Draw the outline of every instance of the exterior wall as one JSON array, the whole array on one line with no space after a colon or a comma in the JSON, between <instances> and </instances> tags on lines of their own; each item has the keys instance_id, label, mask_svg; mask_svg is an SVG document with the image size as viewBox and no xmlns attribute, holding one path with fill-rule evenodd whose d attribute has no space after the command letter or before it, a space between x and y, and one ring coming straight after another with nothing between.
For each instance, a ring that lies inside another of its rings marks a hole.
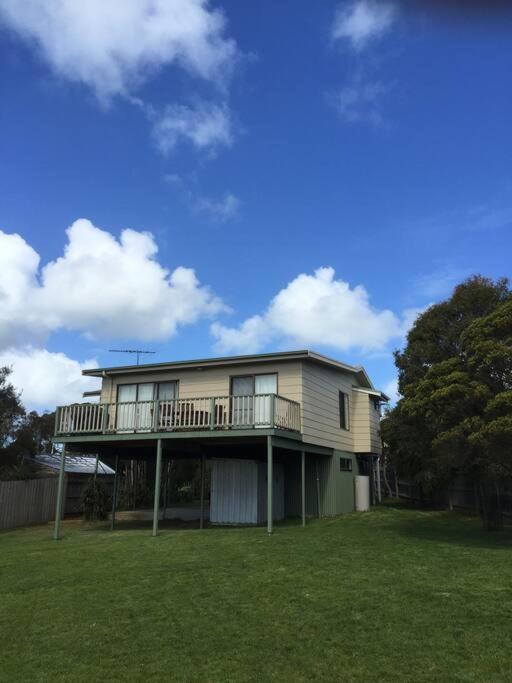
<instances>
[{"instance_id":1,"label":"exterior wall","mask_svg":"<svg viewBox=\"0 0 512 683\"><path fill-rule=\"evenodd\" d=\"M320 493L320 516L333 516L354 511L355 507L354 490L354 477L358 472L357 459L353 453L335 450L333 456L306 455L306 516L318 517L317 486L317 472L319 481L318 486ZM296 462L291 461L285 465L285 512L287 516L301 516L301 506L300 456ZM339 457L347 458L352 460L352 471L340 471Z\"/></svg>"},{"instance_id":2,"label":"exterior wall","mask_svg":"<svg viewBox=\"0 0 512 683\"><path fill-rule=\"evenodd\" d=\"M117 401L117 385L130 383L179 381L179 398L194 398L220 396L228 396L231 390L230 383L231 376L278 373L278 392L281 396L300 403L302 399L301 363L297 361L285 361L279 363L210 367L205 366L203 370L193 369L188 369L173 371L167 371L163 370L144 373L117 375L103 379L100 403L112 403Z\"/></svg>"},{"instance_id":3,"label":"exterior wall","mask_svg":"<svg viewBox=\"0 0 512 683\"><path fill-rule=\"evenodd\" d=\"M352 393L352 419L354 439L354 452L359 453L370 453L381 454L380 423L380 411L374 408L372 397L364 392L354 390Z\"/></svg>"},{"instance_id":4,"label":"exterior wall","mask_svg":"<svg viewBox=\"0 0 512 683\"><path fill-rule=\"evenodd\" d=\"M349 452L353 452L353 441L351 419L352 415L352 387L354 380L354 374L304 361L302 370L303 394L302 416L304 441L329 448L334 448ZM339 390L349 395L349 430L345 430L340 427L339 408Z\"/></svg>"},{"instance_id":5,"label":"exterior wall","mask_svg":"<svg viewBox=\"0 0 512 683\"><path fill-rule=\"evenodd\" d=\"M357 474L357 468L356 459L353 453L335 450L333 456L319 459L320 494L321 508L321 516L333 516L349 512L353 512L355 508L354 493L354 475ZM340 471L340 457L352 459L352 471Z\"/></svg>"}]
</instances>

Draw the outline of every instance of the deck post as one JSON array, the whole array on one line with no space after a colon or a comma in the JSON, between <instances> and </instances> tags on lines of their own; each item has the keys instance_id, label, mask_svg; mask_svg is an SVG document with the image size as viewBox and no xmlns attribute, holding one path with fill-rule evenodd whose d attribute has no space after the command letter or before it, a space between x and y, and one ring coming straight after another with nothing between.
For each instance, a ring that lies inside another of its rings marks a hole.
<instances>
[{"instance_id":1,"label":"deck post","mask_svg":"<svg viewBox=\"0 0 512 683\"><path fill-rule=\"evenodd\" d=\"M113 491L112 502L111 524L110 529L113 531L115 527L115 517L117 504L118 484L119 455L117 453L115 460L115 473Z\"/></svg>"},{"instance_id":2,"label":"deck post","mask_svg":"<svg viewBox=\"0 0 512 683\"><path fill-rule=\"evenodd\" d=\"M200 529L203 529L204 525L204 506L205 472L205 455L203 451L201 454L201 472L200 495Z\"/></svg>"},{"instance_id":3,"label":"deck post","mask_svg":"<svg viewBox=\"0 0 512 683\"><path fill-rule=\"evenodd\" d=\"M269 535L273 533L273 450L272 437L267 435L267 531Z\"/></svg>"},{"instance_id":4,"label":"deck post","mask_svg":"<svg viewBox=\"0 0 512 683\"><path fill-rule=\"evenodd\" d=\"M377 498L379 503L383 502L382 501L381 482L380 461L380 457L378 456L377 456L376 463L376 474L377 494Z\"/></svg>"},{"instance_id":5,"label":"deck post","mask_svg":"<svg viewBox=\"0 0 512 683\"><path fill-rule=\"evenodd\" d=\"M169 457L164 462L163 466L164 474L163 500L162 520L166 519L167 506L168 498L168 465Z\"/></svg>"},{"instance_id":6,"label":"deck post","mask_svg":"<svg viewBox=\"0 0 512 683\"><path fill-rule=\"evenodd\" d=\"M160 502L161 467L162 463L162 440L158 438L157 443L156 463L155 482L154 501L153 520L153 526L152 535L157 537L158 529L158 522Z\"/></svg>"},{"instance_id":7,"label":"deck post","mask_svg":"<svg viewBox=\"0 0 512 683\"><path fill-rule=\"evenodd\" d=\"M306 525L306 512L305 489L305 451L301 451L301 506L302 526L305 527Z\"/></svg>"},{"instance_id":8,"label":"deck post","mask_svg":"<svg viewBox=\"0 0 512 683\"><path fill-rule=\"evenodd\" d=\"M63 502L63 498L65 475L66 443L62 444L61 460L59 474L56 508L55 522L54 527L54 540L59 540L60 536L60 528L62 516Z\"/></svg>"},{"instance_id":9,"label":"deck post","mask_svg":"<svg viewBox=\"0 0 512 683\"><path fill-rule=\"evenodd\" d=\"M317 507L318 517L320 520L321 516L321 512L320 491L320 483L318 467L318 460L317 458L315 459L316 477L317 501Z\"/></svg>"}]
</instances>

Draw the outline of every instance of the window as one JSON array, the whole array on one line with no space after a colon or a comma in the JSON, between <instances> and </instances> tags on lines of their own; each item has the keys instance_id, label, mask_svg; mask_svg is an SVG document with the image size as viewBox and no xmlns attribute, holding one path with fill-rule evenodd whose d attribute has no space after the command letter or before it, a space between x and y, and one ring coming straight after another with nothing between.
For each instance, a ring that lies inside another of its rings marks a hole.
<instances>
[{"instance_id":1,"label":"window","mask_svg":"<svg viewBox=\"0 0 512 683\"><path fill-rule=\"evenodd\" d=\"M350 458L346 458L340 457L340 471L352 471L352 461Z\"/></svg>"},{"instance_id":2,"label":"window","mask_svg":"<svg viewBox=\"0 0 512 683\"><path fill-rule=\"evenodd\" d=\"M236 396L266 394L277 394L277 374L273 373L274 374L268 374L241 376L232 377L231 384L231 393Z\"/></svg>"},{"instance_id":3,"label":"window","mask_svg":"<svg viewBox=\"0 0 512 683\"><path fill-rule=\"evenodd\" d=\"M347 430L349 429L349 398L347 394L339 390L339 408L340 428Z\"/></svg>"},{"instance_id":4,"label":"window","mask_svg":"<svg viewBox=\"0 0 512 683\"><path fill-rule=\"evenodd\" d=\"M171 382L151 383L127 384L118 385L117 392L118 402L135 402L150 401L158 399L161 400L169 400L178 397L178 381L169 381Z\"/></svg>"}]
</instances>

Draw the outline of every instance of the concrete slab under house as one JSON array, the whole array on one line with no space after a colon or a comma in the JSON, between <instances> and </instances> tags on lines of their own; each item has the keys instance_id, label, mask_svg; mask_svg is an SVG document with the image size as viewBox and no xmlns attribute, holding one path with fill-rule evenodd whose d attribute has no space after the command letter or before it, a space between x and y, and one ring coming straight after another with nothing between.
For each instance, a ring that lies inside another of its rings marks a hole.
<instances>
[{"instance_id":1,"label":"concrete slab under house","mask_svg":"<svg viewBox=\"0 0 512 683\"><path fill-rule=\"evenodd\" d=\"M115 526L120 461L145 461L154 477L153 534L157 535L160 518L165 517L166 493L165 465L171 460L194 459L201 463L200 528L207 514L211 524L265 524L269 534L273 531L273 522L288 517L300 517L304 526L309 516L333 516L355 510L355 476L369 475L372 494L378 495L378 479L375 475L381 451L379 431L380 407L389 397L374 387L363 367L349 365L309 350L91 369L82 374L102 378L101 390L87 394L98 401L57 407L54 442L62 445L59 491L54 536L59 539L66 454L87 452L116 461L111 528ZM210 473L209 511L205 511L205 467Z\"/></svg>"}]
</instances>

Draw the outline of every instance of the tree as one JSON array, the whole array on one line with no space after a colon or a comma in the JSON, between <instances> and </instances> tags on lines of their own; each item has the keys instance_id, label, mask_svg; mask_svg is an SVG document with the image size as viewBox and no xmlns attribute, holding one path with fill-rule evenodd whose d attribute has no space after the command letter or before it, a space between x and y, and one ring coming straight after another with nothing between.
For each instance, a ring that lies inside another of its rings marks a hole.
<instances>
[{"instance_id":1,"label":"tree","mask_svg":"<svg viewBox=\"0 0 512 683\"><path fill-rule=\"evenodd\" d=\"M24 460L25 456L50 451L52 446L51 441L54 429L55 413L44 413L40 415L34 411L26 413L21 401L20 395L9 381L10 367L0 367L0 478L16 479L27 478L33 475L33 468Z\"/></svg>"},{"instance_id":2,"label":"tree","mask_svg":"<svg viewBox=\"0 0 512 683\"><path fill-rule=\"evenodd\" d=\"M20 396L13 386L8 380L12 370L8 367L0 367L0 451L2 451L2 456L5 456L4 449L10 444L14 437L16 431L25 415L25 411L20 400Z\"/></svg>"},{"instance_id":3,"label":"tree","mask_svg":"<svg viewBox=\"0 0 512 683\"><path fill-rule=\"evenodd\" d=\"M409 333L406 348L395 355L402 398L382 422L382 435L388 446L396 469L402 474L413 478L424 489L449 485L458 474L470 475L479 484L483 499L488 500L483 513L489 512L489 490L498 500L501 478L512 475L512 296L505 279L495 282L475 275L457 287L449 300L429 308L417 321Z\"/></svg>"}]
</instances>

